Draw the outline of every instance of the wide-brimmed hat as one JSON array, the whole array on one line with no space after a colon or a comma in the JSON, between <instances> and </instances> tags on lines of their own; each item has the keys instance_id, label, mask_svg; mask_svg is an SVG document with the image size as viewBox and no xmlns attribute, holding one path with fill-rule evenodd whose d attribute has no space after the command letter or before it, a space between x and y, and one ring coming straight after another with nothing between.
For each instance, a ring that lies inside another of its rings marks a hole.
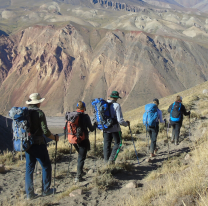
<instances>
[{"instance_id":1,"label":"wide-brimmed hat","mask_svg":"<svg viewBox=\"0 0 208 206\"><path fill-rule=\"evenodd\" d=\"M116 99L120 98L121 99L120 95L119 97L119 92L115 91L112 91L111 95L109 96L112 98L118 98Z\"/></svg>"},{"instance_id":2,"label":"wide-brimmed hat","mask_svg":"<svg viewBox=\"0 0 208 206\"><path fill-rule=\"evenodd\" d=\"M46 98L41 98L40 94L38 93L34 93L29 96L29 100L25 102L27 103L25 104L35 104L42 103L45 99Z\"/></svg>"}]
</instances>

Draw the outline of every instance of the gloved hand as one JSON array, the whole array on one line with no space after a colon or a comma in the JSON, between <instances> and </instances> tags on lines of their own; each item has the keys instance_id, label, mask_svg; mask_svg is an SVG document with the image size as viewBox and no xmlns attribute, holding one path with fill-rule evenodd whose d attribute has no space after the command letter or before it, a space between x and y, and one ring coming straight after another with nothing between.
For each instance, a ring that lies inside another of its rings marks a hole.
<instances>
[{"instance_id":1,"label":"gloved hand","mask_svg":"<svg viewBox=\"0 0 208 206\"><path fill-rule=\"evenodd\" d=\"M164 119L164 123L165 122L168 120Z\"/></svg>"},{"instance_id":2,"label":"gloved hand","mask_svg":"<svg viewBox=\"0 0 208 206\"><path fill-rule=\"evenodd\" d=\"M98 123L97 125L97 122L94 122L94 126L97 127Z\"/></svg>"},{"instance_id":3,"label":"gloved hand","mask_svg":"<svg viewBox=\"0 0 208 206\"><path fill-rule=\"evenodd\" d=\"M130 121L126 121L128 125L129 127L130 125Z\"/></svg>"},{"instance_id":4,"label":"gloved hand","mask_svg":"<svg viewBox=\"0 0 208 206\"><path fill-rule=\"evenodd\" d=\"M189 115L190 117L191 113L189 110Z\"/></svg>"},{"instance_id":5,"label":"gloved hand","mask_svg":"<svg viewBox=\"0 0 208 206\"><path fill-rule=\"evenodd\" d=\"M55 137L55 141L59 141L59 136L60 135L56 134L53 136Z\"/></svg>"}]
</instances>

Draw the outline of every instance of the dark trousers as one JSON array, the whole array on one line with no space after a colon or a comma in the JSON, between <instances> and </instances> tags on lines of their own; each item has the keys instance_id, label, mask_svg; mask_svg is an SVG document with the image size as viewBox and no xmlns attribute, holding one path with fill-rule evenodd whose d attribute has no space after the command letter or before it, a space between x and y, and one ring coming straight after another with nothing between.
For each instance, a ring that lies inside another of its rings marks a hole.
<instances>
[{"instance_id":1,"label":"dark trousers","mask_svg":"<svg viewBox=\"0 0 208 206\"><path fill-rule=\"evenodd\" d=\"M182 124L180 123L174 123L170 124L172 125L172 138L173 142L174 140L178 142L179 140L180 131Z\"/></svg>"},{"instance_id":2,"label":"dark trousers","mask_svg":"<svg viewBox=\"0 0 208 206\"><path fill-rule=\"evenodd\" d=\"M90 151L90 144L89 139L86 139L81 142L82 143L76 144L74 146L75 148L78 153L77 168L77 177L80 177L83 171L84 162L86 158L87 152L89 149Z\"/></svg>"},{"instance_id":3,"label":"dark trousers","mask_svg":"<svg viewBox=\"0 0 208 206\"><path fill-rule=\"evenodd\" d=\"M36 162L37 161L39 162L42 168L42 175L43 193L47 193L50 188L51 182L51 163L49 157L47 148L45 144L37 145L33 144L31 147L26 153L25 151L26 163L26 167L25 184L25 188L27 196L30 196L34 194L33 179L33 173L35 168Z\"/></svg>"},{"instance_id":4,"label":"dark trousers","mask_svg":"<svg viewBox=\"0 0 208 206\"><path fill-rule=\"evenodd\" d=\"M121 133L120 131L118 132L109 133L103 132L104 142L104 159L106 163L109 161L115 161L117 157L119 152L122 145L122 140ZM114 140L114 146L111 152L111 145L113 138Z\"/></svg>"},{"instance_id":5,"label":"dark trousers","mask_svg":"<svg viewBox=\"0 0 208 206\"><path fill-rule=\"evenodd\" d=\"M150 153L154 153L155 148L156 150L156 145L157 137L159 130L159 126L158 125L155 127L151 127L153 128L148 127L147 130L149 134L151 141L150 149Z\"/></svg>"}]
</instances>

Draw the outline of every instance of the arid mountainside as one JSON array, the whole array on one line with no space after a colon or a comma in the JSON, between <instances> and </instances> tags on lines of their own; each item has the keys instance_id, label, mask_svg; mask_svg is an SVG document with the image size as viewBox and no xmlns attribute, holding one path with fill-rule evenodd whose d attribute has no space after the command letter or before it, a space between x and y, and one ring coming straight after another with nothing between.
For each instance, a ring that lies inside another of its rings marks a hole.
<instances>
[{"instance_id":1,"label":"arid mountainside","mask_svg":"<svg viewBox=\"0 0 208 206\"><path fill-rule=\"evenodd\" d=\"M164 37L156 35L151 35L144 32L132 32L112 31L101 29L95 29L91 30L81 26L71 24L63 27L45 26L34 26L28 28L8 37L2 36L0 39L0 69L1 79L0 94L1 98L0 109L1 113L5 114L13 105L20 106L24 105L30 93L37 91L47 98L42 107L48 115L59 115L67 110L73 110L77 101L81 99L89 105L91 100L96 97L101 97L106 98L112 90L118 90L123 98L120 102L122 103L124 110L129 110L137 107L151 100L156 96L159 98L191 87L207 80L208 76L208 49L205 48L193 42L170 37Z\"/></svg>"}]
</instances>

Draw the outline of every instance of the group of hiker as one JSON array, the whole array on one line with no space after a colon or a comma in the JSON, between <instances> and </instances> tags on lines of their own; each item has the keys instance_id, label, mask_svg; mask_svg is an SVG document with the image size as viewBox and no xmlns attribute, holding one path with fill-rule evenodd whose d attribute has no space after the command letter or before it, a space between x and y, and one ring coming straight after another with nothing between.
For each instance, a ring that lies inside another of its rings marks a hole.
<instances>
[{"instance_id":1,"label":"group of hiker","mask_svg":"<svg viewBox=\"0 0 208 206\"><path fill-rule=\"evenodd\" d=\"M97 128L103 130L104 145L103 147L104 163L107 165L114 164L122 145L122 137L120 125L130 128L130 121L124 121L121 107L117 100L120 99L119 92L113 91L107 101L99 98L92 101L95 116L93 125L88 114L85 114L86 109L86 105L82 100L77 103L76 111L72 112L67 112L65 116L67 136L70 144L73 145L78 153L77 168L77 172L75 182L79 182L83 180L84 173L83 168L87 153L90 149L89 132L93 132ZM25 102L29 107L14 107L10 110L9 115L13 119L14 149L17 151L25 152L26 162L25 188L28 201L36 197L33 185L33 174L35 169L36 161L38 161L42 168L42 195L45 196L55 193L55 187L51 190L51 165L44 136L56 141L56 147L59 140L59 135L54 135L49 131L44 112L40 109L41 103L46 99L41 97L39 93L34 93L29 96L29 100ZM145 106L145 113L143 117L143 122L145 125L151 141L150 152L150 157L154 157L157 153L156 143L159 130L159 123L166 123L166 119L163 120L162 113L159 109L159 101L156 97L152 103ZM168 110L170 114L170 124L173 126L171 142L178 146L179 140L180 128L182 127L183 115L190 115L190 112L187 112L182 102L182 97L177 95L175 103L171 104ZM114 145L111 150L111 145L114 139Z\"/></svg>"}]
</instances>

